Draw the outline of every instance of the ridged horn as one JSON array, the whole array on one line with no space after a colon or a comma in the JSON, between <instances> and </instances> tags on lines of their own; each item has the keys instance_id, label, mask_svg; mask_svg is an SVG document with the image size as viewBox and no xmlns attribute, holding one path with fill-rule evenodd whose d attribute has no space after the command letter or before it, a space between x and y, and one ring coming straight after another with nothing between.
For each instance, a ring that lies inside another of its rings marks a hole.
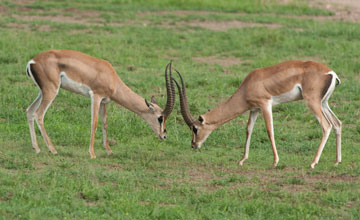
<instances>
[{"instance_id":1,"label":"ridged horn","mask_svg":"<svg viewBox=\"0 0 360 220\"><path fill-rule=\"evenodd\" d=\"M171 79L172 77L172 61L170 61L170 63L166 66L165 73L165 77L167 96L167 100L165 108L162 113L165 119L166 120L171 113L173 109L175 101L175 88L174 84ZM168 74L168 68L169 70L169 77Z\"/></svg>"},{"instance_id":2,"label":"ridged horn","mask_svg":"<svg viewBox=\"0 0 360 220\"><path fill-rule=\"evenodd\" d=\"M192 116L189 110L186 94L186 91L184 82L182 77L180 73L175 69L181 80L182 88L180 88L180 86L177 81L173 78L171 79L176 83L179 93L180 101L181 113L187 125L190 127L192 126L194 121Z\"/></svg>"}]
</instances>

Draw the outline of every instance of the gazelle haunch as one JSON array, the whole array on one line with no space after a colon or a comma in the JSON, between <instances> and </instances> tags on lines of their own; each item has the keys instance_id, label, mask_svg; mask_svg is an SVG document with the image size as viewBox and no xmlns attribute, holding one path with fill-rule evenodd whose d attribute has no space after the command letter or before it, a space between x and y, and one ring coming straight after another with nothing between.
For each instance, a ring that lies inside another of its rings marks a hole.
<instances>
[{"instance_id":1,"label":"gazelle haunch","mask_svg":"<svg viewBox=\"0 0 360 220\"><path fill-rule=\"evenodd\" d=\"M137 114L147 122L160 139L166 139L166 134L165 121L169 116L174 106L175 94L175 88L171 78L171 62L166 67L165 74L165 78L167 94L167 102L164 111L157 105L154 98L149 102L141 97L124 84L115 71L111 64L104 60L89 56L80 52L71 50L50 50L41 53L28 62L26 70L28 74L39 88L40 92L38 96L32 104L27 108L27 116L33 148L39 153L40 151L38 145L34 128L34 121L35 119L43 137L49 149L53 154L57 153L46 132L43 121L45 113L58 93L59 89L62 88L91 98L91 134L89 151L92 158L96 158L94 151L94 139L98 121L99 111L102 120L103 144L109 155L112 153L108 143L107 134L107 123L106 104L111 101L114 101ZM170 68L170 74L167 73Z\"/></svg>"},{"instance_id":2,"label":"gazelle haunch","mask_svg":"<svg viewBox=\"0 0 360 220\"><path fill-rule=\"evenodd\" d=\"M192 131L192 148L196 149L200 147L213 130L248 110L250 110L249 119L247 125L247 133L246 138L245 151L243 156L239 163L241 166L248 157L251 136L255 122L259 112L262 111L265 121L267 131L272 147L274 159L273 166L276 166L279 160L275 144L272 111L272 106L283 103L304 99L307 105L314 114L321 126L323 131L322 138L314 159L310 166L313 168L318 162L332 127L334 128L336 136L336 165L341 162L341 121L337 118L328 105L328 100L337 84L340 84L340 80L334 71L322 64L311 61L304 62L300 61L289 61L268 67L254 70L244 79L239 88L230 98L213 109L194 120L189 111L183 79L178 71L177 72L181 79L182 87L173 79L176 83L179 91L181 111L183 118Z\"/></svg>"}]
</instances>

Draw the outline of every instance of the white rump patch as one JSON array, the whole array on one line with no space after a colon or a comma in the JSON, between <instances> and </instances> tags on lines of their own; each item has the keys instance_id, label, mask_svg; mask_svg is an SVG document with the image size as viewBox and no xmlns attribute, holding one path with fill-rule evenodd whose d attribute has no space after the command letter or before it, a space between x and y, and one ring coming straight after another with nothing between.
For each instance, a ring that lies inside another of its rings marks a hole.
<instances>
[{"instance_id":1,"label":"white rump patch","mask_svg":"<svg viewBox=\"0 0 360 220\"><path fill-rule=\"evenodd\" d=\"M296 84L291 90L278 96L274 96L271 98L273 107L275 105L277 105L283 103L300 100L301 99L303 98L302 93L302 89L300 84Z\"/></svg>"},{"instance_id":2,"label":"white rump patch","mask_svg":"<svg viewBox=\"0 0 360 220\"><path fill-rule=\"evenodd\" d=\"M90 92L92 92L90 88L88 86L77 82L68 77L66 73L65 72L61 72L60 74L61 88L65 89L78 94L90 97Z\"/></svg>"},{"instance_id":3,"label":"white rump patch","mask_svg":"<svg viewBox=\"0 0 360 220\"><path fill-rule=\"evenodd\" d=\"M35 62L32 58L27 64L26 69L26 71L30 76L33 81L40 90L41 90L40 87L34 78L32 73L31 70L30 66L31 64L35 64Z\"/></svg>"},{"instance_id":4,"label":"white rump patch","mask_svg":"<svg viewBox=\"0 0 360 220\"><path fill-rule=\"evenodd\" d=\"M336 124L335 123L333 119L328 117L328 115L323 111L326 110L330 112L334 115L335 115L332 111L328 105L328 100L333 92L335 88L336 84L336 80L338 80L340 85L340 80L337 75L334 71L331 71L327 73L332 75L332 81L327 91L322 100L322 110L324 114L324 115L329 122L332 122L332 124Z\"/></svg>"}]
</instances>

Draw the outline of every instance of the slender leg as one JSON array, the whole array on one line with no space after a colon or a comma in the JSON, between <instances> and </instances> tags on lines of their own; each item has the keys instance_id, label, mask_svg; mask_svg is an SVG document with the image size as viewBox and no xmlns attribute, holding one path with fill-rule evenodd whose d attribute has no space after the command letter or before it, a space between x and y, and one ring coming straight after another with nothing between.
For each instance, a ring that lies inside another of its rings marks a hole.
<instances>
[{"instance_id":1,"label":"slender leg","mask_svg":"<svg viewBox=\"0 0 360 220\"><path fill-rule=\"evenodd\" d=\"M243 156L241 160L239 161L239 165L243 165L243 162L247 159L248 159L249 150L251 138L252 133L254 125L258 115L258 110L254 110L256 111L250 111L249 117L247 125L247 133L246 140L245 151Z\"/></svg>"},{"instance_id":2,"label":"slender leg","mask_svg":"<svg viewBox=\"0 0 360 220\"><path fill-rule=\"evenodd\" d=\"M270 139L272 146L273 153L274 159L273 165L274 167L277 166L279 159L276 148L274 136L273 124L272 111L272 107L271 102L268 102L262 109L265 121L265 123L268 135Z\"/></svg>"},{"instance_id":3,"label":"slender leg","mask_svg":"<svg viewBox=\"0 0 360 220\"><path fill-rule=\"evenodd\" d=\"M36 111L37 120L36 121L43 137L45 142L49 149L52 154L57 154L57 152L53 146L47 133L45 129L43 120L47 110L50 105L55 98L57 94L57 93L56 89L55 92L50 92L43 94L40 105Z\"/></svg>"},{"instance_id":4,"label":"slender leg","mask_svg":"<svg viewBox=\"0 0 360 220\"><path fill-rule=\"evenodd\" d=\"M335 132L336 138L336 159L335 166L339 164L341 161L341 138L342 124L341 122L332 111L328 105L327 100L324 106L323 104L323 110L326 116L326 117L333 127Z\"/></svg>"},{"instance_id":5,"label":"slender leg","mask_svg":"<svg viewBox=\"0 0 360 220\"><path fill-rule=\"evenodd\" d=\"M38 142L37 142L35 130L34 125L34 120L36 116L35 113L39 106L41 101L42 95L41 91L40 91L38 96L34 101L27 109L27 118L29 126L31 139L33 148L35 149L36 153L38 153L41 151L39 147L38 146Z\"/></svg>"},{"instance_id":6,"label":"slender leg","mask_svg":"<svg viewBox=\"0 0 360 220\"><path fill-rule=\"evenodd\" d=\"M97 127L99 111L100 105L102 98L98 96L94 95L92 91L90 91L91 103L91 134L89 150L90 155L92 159L96 158L96 156L94 152L94 143L95 135Z\"/></svg>"},{"instance_id":7,"label":"slender leg","mask_svg":"<svg viewBox=\"0 0 360 220\"><path fill-rule=\"evenodd\" d=\"M331 124L324 115L322 105L319 103L321 102L314 102L310 103L307 103L309 107L315 115L317 118L323 130L322 139L315 156L310 166L312 168L314 168L317 163L318 165L319 160L325 145L329 136L332 126Z\"/></svg>"},{"instance_id":8,"label":"slender leg","mask_svg":"<svg viewBox=\"0 0 360 220\"><path fill-rule=\"evenodd\" d=\"M106 108L106 104L102 103L100 105L100 112L102 124L103 140L103 144L105 149L107 150L109 156L110 155L112 154L112 151L110 147L109 147L107 135L107 117Z\"/></svg>"}]
</instances>

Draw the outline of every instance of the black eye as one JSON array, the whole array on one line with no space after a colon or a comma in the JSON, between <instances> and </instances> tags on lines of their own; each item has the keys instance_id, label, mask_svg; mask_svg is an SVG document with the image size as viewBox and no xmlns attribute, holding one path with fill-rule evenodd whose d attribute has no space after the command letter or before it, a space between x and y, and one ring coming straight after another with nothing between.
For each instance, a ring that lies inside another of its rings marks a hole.
<instances>
[{"instance_id":1,"label":"black eye","mask_svg":"<svg viewBox=\"0 0 360 220\"><path fill-rule=\"evenodd\" d=\"M198 130L194 125L193 129L192 129L195 134L196 136L197 134L197 132Z\"/></svg>"},{"instance_id":2,"label":"black eye","mask_svg":"<svg viewBox=\"0 0 360 220\"><path fill-rule=\"evenodd\" d=\"M158 119L159 123L161 124L163 121L163 116L160 116Z\"/></svg>"}]
</instances>

